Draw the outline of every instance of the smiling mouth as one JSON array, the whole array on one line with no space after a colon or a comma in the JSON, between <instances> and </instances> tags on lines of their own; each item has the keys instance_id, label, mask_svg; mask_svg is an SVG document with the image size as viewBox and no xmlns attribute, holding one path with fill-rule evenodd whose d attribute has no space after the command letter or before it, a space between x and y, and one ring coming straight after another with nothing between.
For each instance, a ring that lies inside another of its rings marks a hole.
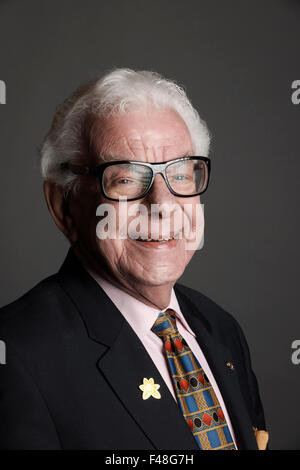
<instances>
[{"instance_id":1,"label":"smiling mouth","mask_svg":"<svg viewBox=\"0 0 300 470\"><path fill-rule=\"evenodd\" d=\"M172 236L174 237L162 238L155 239L153 238L144 238L140 237L136 239L136 241L145 242L167 242L178 238L176 237Z\"/></svg>"}]
</instances>

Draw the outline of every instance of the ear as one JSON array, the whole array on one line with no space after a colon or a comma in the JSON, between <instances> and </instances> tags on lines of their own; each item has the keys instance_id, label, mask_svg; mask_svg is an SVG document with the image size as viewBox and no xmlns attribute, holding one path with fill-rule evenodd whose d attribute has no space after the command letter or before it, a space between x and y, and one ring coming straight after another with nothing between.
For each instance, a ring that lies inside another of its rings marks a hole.
<instances>
[{"instance_id":1,"label":"ear","mask_svg":"<svg viewBox=\"0 0 300 470\"><path fill-rule=\"evenodd\" d=\"M49 181L44 181L44 193L48 209L55 223L61 232L65 233L64 234L72 244L77 241L77 236L76 225L74 220L69 210L69 201L65 197L63 189L56 184Z\"/></svg>"}]
</instances>

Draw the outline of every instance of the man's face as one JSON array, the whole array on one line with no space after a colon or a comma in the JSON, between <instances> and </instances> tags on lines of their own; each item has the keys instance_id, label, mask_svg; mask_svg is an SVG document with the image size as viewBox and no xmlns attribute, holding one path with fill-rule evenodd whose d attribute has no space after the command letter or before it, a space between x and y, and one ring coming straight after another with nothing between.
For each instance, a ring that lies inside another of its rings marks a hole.
<instances>
[{"instance_id":1,"label":"man's face","mask_svg":"<svg viewBox=\"0 0 300 470\"><path fill-rule=\"evenodd\" d=\"M128 201L127 204L107 200L101 193L98 181L84 180L79 195L73 199L73 207L76 218L78 249L87 256L100 273L105 271L107 275L117 281L154 286L172 284L181 276L194 251L186 249L186 241L183 231L184 216L179 217L178 207L184 212L184 205L189 204L192 211L191 223L194 229L196 208L199 203L199 196L186 198L173 196L167 187L162 175L158 173L149 192L144 198L137 201ZM131 160L142 162L163 162L193 154L190 134L184 122L174 110L131 110L125 114L108 118L94 133L94 145L99 155L104 155L106 159ZM143 204L147 211L147 216L140 219L141 223L138 228L144 237L151 236L151 224L155 231L155 239L166 236L165 227L169 227L171 237L181 231L181 238L167 242L141 241L130 238L130 232L126 238L100 239L96 234L96 226L101 218L95 216L97 207L102 203L111 204L115 210L117 234L120 227L118 222L127 216L127 229L137 214L135 210L129 217L128 212L132 205ZM152 204L163 204L167 211L151 213ZM203 231L203 221L201 213L200 231Z\"/></svg>"}]
</instances>

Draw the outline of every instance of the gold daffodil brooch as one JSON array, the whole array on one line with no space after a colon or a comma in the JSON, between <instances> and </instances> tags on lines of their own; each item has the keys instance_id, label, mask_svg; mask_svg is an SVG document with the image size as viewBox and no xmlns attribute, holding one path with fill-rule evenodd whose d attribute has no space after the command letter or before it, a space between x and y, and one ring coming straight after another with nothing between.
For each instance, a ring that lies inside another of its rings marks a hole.
<instances>
[{"instance_id":1,"label":"gold daffodil brooch","mask_svg":"<svg viewBox=\"0 0 300 470\"><path fill-rule=\"evenodd\" d=\"M149 398L151 396L157 399L161 398L160 392L159 394L158 389L160 388L160 384L155 384L153 378L147 379L148 378L143 378L143 384L139 385L139 389L143 391L142 397L144 401L145 400Z\"/></svg>"}]
</instances>

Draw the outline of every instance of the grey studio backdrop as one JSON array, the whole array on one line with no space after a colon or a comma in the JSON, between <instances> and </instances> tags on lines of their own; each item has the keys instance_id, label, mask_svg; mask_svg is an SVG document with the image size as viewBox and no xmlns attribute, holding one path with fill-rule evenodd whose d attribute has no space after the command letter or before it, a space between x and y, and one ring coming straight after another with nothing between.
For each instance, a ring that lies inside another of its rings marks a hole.
<instances>
[{"instance_id":1,"label":"grey studio backdrop","mask_svg":"<svg viewBox=\"0 0 300 470\"><path fill-rule=\"evenodd\" d=\"M252 355L253 367L258 378L266 415L271 449L300 449L298 397L300 393L300 365L292 363L292 342L300 337L299 300L299 142L300 105L292 100L292 83L300 77L300 2L285 0L218 1L186 0L123 0L98 1L87 0L15 1L0 1L0 78L6 85L6 104L0 104L1 200L1 226L0 237L1 271L0 305L5 305L21 295L40 280L58 270L69 245L58 231L48 213L44 200L38 166L38 148L50 124L55 108L80 83L117 66L155 70L184 84L193 103L212 131L212 176L209 190L203 197L206 221L204 248L197 252L180 281L206 294L235 316L246 334Z\"/></svg>"}]
</instances>

